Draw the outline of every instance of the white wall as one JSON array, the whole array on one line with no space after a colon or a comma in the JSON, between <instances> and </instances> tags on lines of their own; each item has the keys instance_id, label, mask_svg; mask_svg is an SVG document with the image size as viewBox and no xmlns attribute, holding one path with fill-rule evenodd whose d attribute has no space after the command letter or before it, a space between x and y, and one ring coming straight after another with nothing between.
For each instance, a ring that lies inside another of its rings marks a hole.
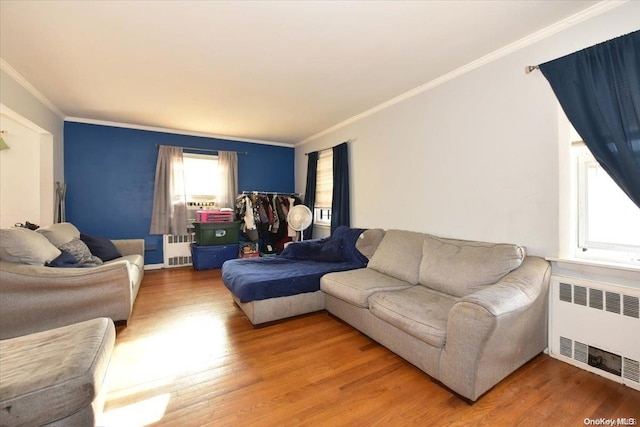
<instances>
[{"instance_id":1,"label":"white wall","mask_svg":"<svg viewBox=\"0 0 640 427\"><path fill-rule=\"evenodd\" d=\"M0 114L0 128L4 131L3 138L10 148L0 151L0 228L7 228L18 222L23 223L27 221L38 224L41 222L41 209L40 186L41 182L40 165L40 135L36 132L3 114Z\"/></svg>"},{"instance_id":2,"label":"white wall","mask_svg":"<svg viewBox=\"0 0 640 427\"><path fill-rule=\"evenodd\" d=\"M19 160L25 168L16 167L14 172L8 177L2 174L2 187L6 184L5 180L18 181L28 181L32 178L27 175L34 162L39 166L39 195L40 201L39 208L20 220L21 223L30 218L39 217L40 225L46 225L52 223L54 219L55 192L54 187L56 181L64 182L63 145L63 131L64 123L62 118L48 108L3 69L0 73L0 107L2 107L3 117L7 115L28 128L38 133L39 141L39 151L29 160L31 164L27 166L24 159ZM6 207L2 206L3 213Z\"/></svg>"},{"instance_id":3,"label":"white wall","mask_svg":"<svg viewBox=\"0 0 640 427\"><path fill-rule=\"evenodd\" d=\"M546 80L538 70L528 75L524 73L524 66L541 63L626 33L639 29L640 2L631 2L517 51L395 105L296 148L296 190L303 193L306 176L306 159L304 153L333 146L352 138L350 157L351 168L352 226L366 227L398 228L432 233L447 237L524 244L533 255L557 256L559 244L559 142L560 122L557 102Z\"/></svg>"}]
</instances>

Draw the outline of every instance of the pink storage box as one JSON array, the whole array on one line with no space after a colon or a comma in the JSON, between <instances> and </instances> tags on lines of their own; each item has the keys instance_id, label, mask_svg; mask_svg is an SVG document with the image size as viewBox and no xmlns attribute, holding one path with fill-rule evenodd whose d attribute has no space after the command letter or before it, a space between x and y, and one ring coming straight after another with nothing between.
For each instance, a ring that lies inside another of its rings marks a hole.
<instances>
[{"instance_id":1,"label":"pink storage box","mask_svg":"<svg viewBox=\"0 0 640 427\"><path fill-rule=\"evenodd\" d=\"M196 222L214 223L217 222L233 222L233 211L207 210L197 210L196 213Z\"/></svg>"}]
</instances>

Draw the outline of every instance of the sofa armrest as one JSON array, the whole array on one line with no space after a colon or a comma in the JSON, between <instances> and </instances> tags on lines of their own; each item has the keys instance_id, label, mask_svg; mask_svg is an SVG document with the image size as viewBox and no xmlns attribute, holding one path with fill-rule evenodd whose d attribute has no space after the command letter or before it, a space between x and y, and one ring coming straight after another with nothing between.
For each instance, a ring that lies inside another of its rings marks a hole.
<instances>
[{"instance_id":1,"label":"sofa armrest","mask_svg":"<svg viewBox=\"0 0 640 427\"><path fill-rule=\"evenodd\" d=\"M118 240L112 240L112 242L123 256L136 254L140 255L144 257L145 248L144 239L120 239Z\"/></svg>"},{"instance_id":2,"label":"sofa armrest","mask_svg":"<svg viewBox=\"0 0 640 427\"><path fill-rule=\"evenodd\" d=\"M483 308L493 315L498 316L504 315L510 312L522 309L532 304L540 297L541 293L546 292L546 286L540 274L550 269L549 263L537 257L525 257L522 266L508 274L495 284L484 289L464 297L460 301L475 304Z\"/></svg>"},{"instance_id":3,"label":"sofa armrest","mask_svg":"<svg viewBox=\"0 0 640 427\"><path fill-rule=\"evenodd\" d=\"M132 310L133 298L129 261L120 260L89 268L57 268L20 264L0 261L0 338L3 339L49 329L99 317L108 317L115 321L128 320Z\"/></svg>"},{"instance_id":4,"label":"sofa armrest","mask_svg":"<svg viewBox=\"0 0 640 427\"><path fill-rule=\"evenodd\" d=\"M442 352L439 377L441 381L466 398L474 400L547 347L547 298L550 275L550 264L541 258L527 256L520 267L510 273L494 285L462 298L449 311L447 326L447 340Z\"/></svg>"}]
</instances>

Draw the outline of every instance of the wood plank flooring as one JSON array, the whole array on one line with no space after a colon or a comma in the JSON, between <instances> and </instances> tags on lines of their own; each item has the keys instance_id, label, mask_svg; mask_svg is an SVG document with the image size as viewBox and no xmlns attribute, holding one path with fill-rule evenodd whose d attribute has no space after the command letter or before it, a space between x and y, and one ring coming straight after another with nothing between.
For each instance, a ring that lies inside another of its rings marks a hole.
<instances>
[{"instance_id":1,"label":"wood plank flooring","mask_svg":"<svg viewBox=\"0 0 640 427\"><path fill-rule=\"evenodd\" d=\"M427 375L346 324L322 312L296 318L255 330L235 305L221 280L219 270L195 271L187 267L146 272L128 327L119 328L114 352L107 377L108 389L103 417L99 421L100 425L129 427L146 425L173 426L470 426L584 426L585 420L631 418L640 423L640 392L543 355L538 356L492 389L474 404L470 405L430 379Z\"/></svg>"}]
</instances>

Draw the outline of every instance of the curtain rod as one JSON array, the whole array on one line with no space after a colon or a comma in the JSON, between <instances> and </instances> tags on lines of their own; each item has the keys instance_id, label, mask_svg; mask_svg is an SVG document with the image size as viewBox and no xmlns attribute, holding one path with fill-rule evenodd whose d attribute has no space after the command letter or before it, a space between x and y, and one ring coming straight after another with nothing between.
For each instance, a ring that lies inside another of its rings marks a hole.
<instances>
[{"instance_id":1,"label":"curtain rod","mask_svg":"<svg viewBox=\"0 0 640 427\"><path fill-rule=\"evenodd\" d=\"M218 150L202 148L185 147L175 146L171 146L169 147L174 147L181 148L187 150L199 151L208 152L213 152L217 153L220 151L228 151L235 152L239 154L248 155L247 151L224 150ZM162 145L156 143L154 147L158 148Z\"/></svg>"},{"instance_id":2,"label":"curtain rod","mask_svg":"<svg viewBox=\"0 0 640 427\"><path fill-rule=\"evenodd\" d=\"M332 147L321 150L316 151L319 153L330 150L334 147ZM349 143L354 142L358 139L356 138L352 138L354 139L349 139L346 141L345 142ZM310 152L308 152L304 154L307 156L311 153Z\"/></svg>"},{"instance_id":3,"label":"curtain rod","mask_svg":"<svg viewBox=\"0 0 640 427\"><path fill-rule=\"evenodd\" d=\"M535 70L539 70L539 65L536 65L532 66L526 66L525 68L525 72L526 74L530 74L531 72Z\"/></svg>"}]
</instances>

